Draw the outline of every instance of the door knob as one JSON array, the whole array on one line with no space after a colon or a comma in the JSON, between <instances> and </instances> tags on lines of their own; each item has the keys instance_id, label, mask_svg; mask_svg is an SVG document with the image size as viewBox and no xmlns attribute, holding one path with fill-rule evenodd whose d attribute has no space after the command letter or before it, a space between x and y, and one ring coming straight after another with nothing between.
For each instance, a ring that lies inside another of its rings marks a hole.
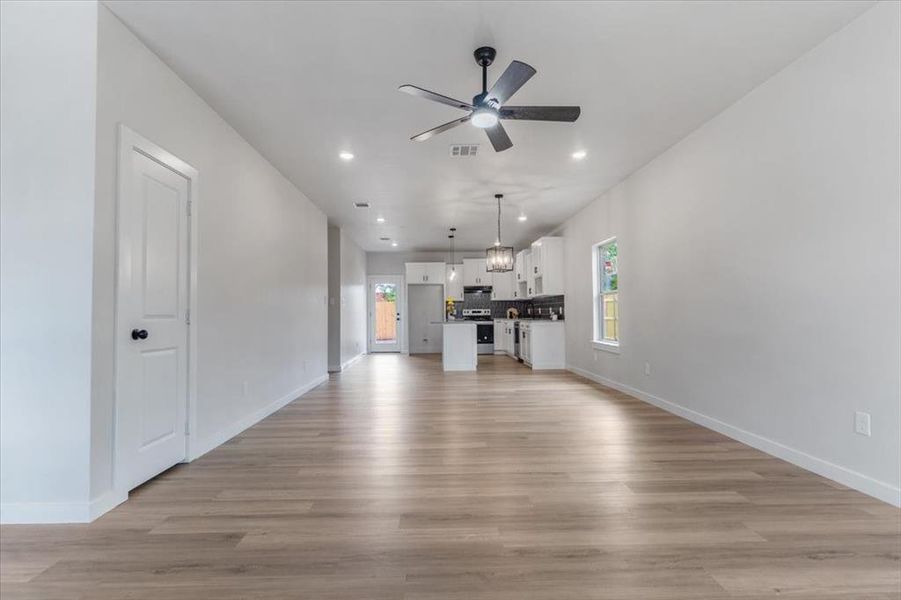
<instances>
[{"instance_id":1,"label":"door knob","mask_svg":"<svg viewBox=\"0 0 901 600\"><path fill-rule=\"evenodd\" d=\"M133 329L131 332L131 338L134 340L142 340L147 339L148 335L147 330L143 329Z\"/></svg>"}]
</instances>

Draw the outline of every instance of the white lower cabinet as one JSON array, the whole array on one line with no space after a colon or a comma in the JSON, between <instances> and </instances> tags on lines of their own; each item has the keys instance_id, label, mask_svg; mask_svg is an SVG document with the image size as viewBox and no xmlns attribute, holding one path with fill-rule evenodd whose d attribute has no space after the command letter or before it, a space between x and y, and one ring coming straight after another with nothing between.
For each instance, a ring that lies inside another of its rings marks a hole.
<instances>
[{"instance_id":1,"label":"white lower cabinet","mask_svg":"<svg viewBox=\"0 0 901 600\"><path fill-rule=\"evenodd\" d=\"M515 325L516 321L507 319L505 322L503 333L504 337L504 350L506 354L512 358L516 358L515 353Z\"/></svg>"},{"instance_id":2,"label":"white lower cabinet","mask_svg":"<svg viewBox=\"0 0 901 600\"><path fill-rule=\"evenodd\" d=\"M565 369L565 330L563 321L551 321L523 320L520 324L520 355L524 363L536 370L545 369Z\"/></svg>"},{"instance_id":3,"label":"white lower cabinet","mask_svg":"<svg viewBox=\"0 0 901 600\"><path fill-rule=\"evenodd\" d=\"M529 325L521 321L520 326L520 357L526 365L531 366L531 333Z\"/></svg>"},{"instance_id":4,"label":"white lower cabinet","mask_svg":"<svg viewBox=\"0 0 901 600\"><path fill-rule=\"evenodd\" d=\"M504 333L507 319L494 319L494 354L502 354L506 352L505 347L505 337Z\"/></svg>"},{"instance_id":5,"label":"white lower cabinet","mask_svg":"<svg viewBox=\"0 0 901 600\"><path fill-rule=\"evenodd\" d=\"M514 345L515 335L515 320L511 319L495 319L494 324L494 348L495 354L505 354L511 357L515 357L515 349Z\"/></svg>"}]
</instances>

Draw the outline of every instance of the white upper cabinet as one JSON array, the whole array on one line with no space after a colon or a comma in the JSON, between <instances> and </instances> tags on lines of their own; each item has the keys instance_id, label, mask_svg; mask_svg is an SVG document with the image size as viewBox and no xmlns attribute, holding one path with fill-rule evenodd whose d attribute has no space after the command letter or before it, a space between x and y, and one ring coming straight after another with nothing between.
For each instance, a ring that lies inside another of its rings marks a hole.
<instances>
[{"instance_id":1,"label":"white upper cabinet","mask_svg":"<svg viewBox=\"0 0 901 600\"><path fill-rule=\"evenodd\" d=\"M446 267L445 299L450 298L456 301L463 301L463 288L464 268L462 264L447 264ZM456 275L451 280L451 272L455 269Z\"/></svg>"},{"instance_id":2,"label":"white upper cabinet","mask_svg":"<svg viewBox=\"0 0 901 600\"><path fill-rule=\"evenodd\" d=\"M463 286L488 286L492 285L491 277L487 270L486 258L477 258L475 259L464 259L464 273Z\"/></svg>"},{"instance_id":3,"label":"white upper cabinet","mask_svg":"<svg viewBox=\"0 0 901 600\"><path fill-rule=\"evenodd\" d=\"M406 263L406 282L408 285L419 284L424 284L445 285L446 272L445 263L441 262L427 263Z\"/></svg>"},{"instance_id":4,"label":"white upper cabinet","mask_svg":"<svg viewBox=\"0 0 901 600\"><path fill-rule=\"evenodd\" d=\"M518 293L519 297L528 299L533 297L534 277L532 273L531 260L531 251L524 251L522 254L522 267L523 279L517 281Z\"/></svg>"},{"instance_id":5,"label":"white upper cabinet","mask_svg":"<svg viewBox=\"0 0 901 600\"><path fill-rule=\"evenodd\" d=\"M500 300L507 301L519 299L514 278L514 271L499 273L491 273L492 283L492 290L491 299L496 301Z\"/></svg>"},{"instance_id":6,"label":"white upper cabinet","mask_svg":"<svg viewBox=\"0 0 901 600\"><path fill-rule=\"evenodd\" d=\"M563 237L543 237L533 243L531 249L531 275L532 281L531 285L532 291L531 296L564 295Z\"/></svg>"},{"instance_id":7,"label":"white upper cabinet","mask_svg":"<svg viewBox=\"0 0 901 600\"><path fill-rule=\"evenodd\" d=\"M528 268L526 265L527 258L530 254L530 250L526 249L527 250L522 250L517 253L515 259L514 275L516 283L525 282L528 274Z\"/></svg>"}]
</instances>

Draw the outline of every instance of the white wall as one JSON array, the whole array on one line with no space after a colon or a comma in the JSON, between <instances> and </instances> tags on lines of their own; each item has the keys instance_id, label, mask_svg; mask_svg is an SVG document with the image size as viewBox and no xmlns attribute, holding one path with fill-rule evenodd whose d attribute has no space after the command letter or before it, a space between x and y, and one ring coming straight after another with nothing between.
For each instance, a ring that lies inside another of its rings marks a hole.
<instances>
[{"instance_id":1,"label":"white wall","mask_svg":"<svg viewBox=\"0 0 901 600\"><path fill-rule=\"evenodd\" d=\"M342 229L340 239L340 273L341 353L341 364L344 365L367 350L367 300L366 296L367 280L367 255Z\"/></svg>"},{"instance_id":2,"label":"white wall","mask_svg":"<svg viewBox=\"0 0 901 600\"><path fill-rule=\"evenodd\" d=\"M886 2L876 6L570 219L563 228L566 244L567 359L574 370L614 384L714 428L883 499L899 503L901 397L899 221L901 214L899 171L899 105L899 4ZM591 350L591 245L616 234L620 243L620 262L622 354ZM872 438L853 433L854 411L872 414ZM644 375L645 360L651 364L651 376Z\"/></svg>"},{"instance_id":3,"label":"white wall","mask_svg":"<svg viewBox=\"0 0 901 600\"><path fill-rule=\"evenodd\" d=\"M121 122L200 170L200 195L196 203L199 222L198 290L199 314L191 316L198 343L198 425L193 434L202 448L211 448L326 377L327 343L327 227L325 215L263 158L103 6L99 16L95 267L92 491L95 497L110 489L113 410L114 304L117 126Z\"/></svg>"},{"instance_id":4,"label":"white wall","mask_svg":"<svg viewBox=\"0 0 901 600\"><path fill-rule=\"evenodd\" d=\"M93 2L40 3L0 2L0 240L0 473L0 521L53 521L86 509L89 495L92 263L94 185L97 7Z\"/></svg>"},{"instance_id":5,"label":"white wall","mask_svg":"<svg viewBox=\"0 0 901 600\"><path fill-rule=\"evenodd\" d=\"M341 368L341 352L342 348L341 341L341 228L329 224L327 233L328 253L328 270L327 274L328 282L328 367L329 372L339 372Z\"/></svg>"},{"instance_id":6,"label":"white wall","mask_svg":"<svg viewBox=\"0 0 901 600\"><path fill-rule=\"evenodd\" d=\"M366 253L338 226L330 225L328 229L329 271L328 275L329 291L329 342L328 367L330 372L339 372L357 357L366 352L367 346L367 297Z\"/></svg>"}]
</instances>

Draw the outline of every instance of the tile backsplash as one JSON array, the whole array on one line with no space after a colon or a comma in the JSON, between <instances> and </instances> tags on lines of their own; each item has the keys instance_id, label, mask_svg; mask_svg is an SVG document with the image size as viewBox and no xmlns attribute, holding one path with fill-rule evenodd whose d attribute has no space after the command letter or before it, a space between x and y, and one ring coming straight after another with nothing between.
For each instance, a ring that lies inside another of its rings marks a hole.
<instances>
[{"instance_id":1,"label":"tile backsplash","mask_svg":"<svg viewBox=\"0 0 901 600\"><path fill-rule=\"evenodd\" d=\"M565 318L564 309L564 296L551 296L519 301L492 301L489 293L466 293L463 302L457 302L455 306L457 317L462 319L462 308L491 308L493 318L505 318L508 308L517 308L520 317L539 318L550 318L551 314L557 314L559 319Z\"/></svg>"}]
</instances>

